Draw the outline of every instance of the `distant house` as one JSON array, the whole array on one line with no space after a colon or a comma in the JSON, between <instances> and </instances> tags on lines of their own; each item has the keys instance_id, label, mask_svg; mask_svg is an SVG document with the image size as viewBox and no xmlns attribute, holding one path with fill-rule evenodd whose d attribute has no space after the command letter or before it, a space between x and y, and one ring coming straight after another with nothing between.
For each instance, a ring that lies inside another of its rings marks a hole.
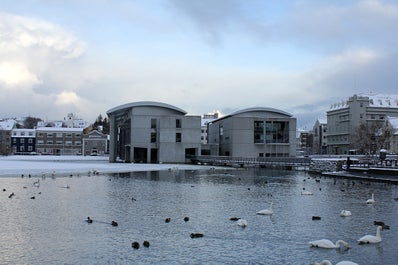
<instances>
[{"instance_id":1,"label":"distant house","mask_svg":"<svg viewBox=\"0 0 398 265\"><path fill-rule=\"evenodd\" d=\"M102 133L102 132L95 130L93 130L88 133L83 135L83 146L82 144L83 155L103 155L107 153L108 151L108 139L107 135Z\"/></svg>"},{"instance_id":2,"label":"distant house","mask_svg":"<svg viewBox=\"0 0 398 265\"><path fill-rule=\"evenodd\" d=\"M389 153L390 152L396 154L398 154L398 117L389 117L388 116L387 121L394 129L394 133L391 140L390 145Z\"/></svg>"},{"instance_id":3,"label":"distant house","mask_svg":"<svg viewBox=\"0 0 398 265\"><path fill-rule=\"evenodd\" d=\"M210 146L211 155L242 157L291 157L296 156L296 119L289 113L279 110L271 108L256 107L241 110L213 121L208 124L208 142Z\"/></svg>"},{"instance_id":4,"label":"distant house","mask_svg":"<svg viewBox=\"0 0 398 265\"><path fill-rule=\"evenodd\" d=\"M16 126L16 121L12 119L8 119L4 120L0 120L0 155L8 155L12 154L12 146L11 139L12 131Z\"/></svg>"},{"instance_id":5,"label":"distant house","mask_svg":"<svg viewBox=\"0 0 398 265\"><path fill-rule=\"evenodd\" d=\"M82 155L82 146L83 128L74 128L52 127L41 127L36 129L36 151L38 154L49 155Z\"/></svg>"},{"instance_id":6,"label":"distant house","mask_svg":"<svg viewBox=\"0 0 398 265\"><path fill-rule=\"evenodd\" d=\"M312 154L319 154L324 155L322 154L327 154L327 123L326 119L318 119L315 123L313 127L313 144L312 148L313 150Z\"/></svg>"},{"instance_id":7,"label":"distant house","mask_svg":"<svg viewBox=\"0 0 398 265\"><path fill-rule=\"evenodd\" d=\"M107 112L110 123L109 159L111 163L119 160L127 162L158 163L162 162L169 163L180 163L184 162L192 155L199 155L201 148L201 116L188 116L184 110L168 104L157 102L144 101L125 104L114 108Z\"/></svg>"},{"instance_id":8,"label":"distant house","mask_svg":"<svg viewBox=\"0 0 398 265\"><path fill-rule=\"evenodd\" d=\"M13 153L16 154L31 154L35 152L36 134L36 130L34 129L13 129L12 132L12 145Z\"/></svg>"}]
</instances>

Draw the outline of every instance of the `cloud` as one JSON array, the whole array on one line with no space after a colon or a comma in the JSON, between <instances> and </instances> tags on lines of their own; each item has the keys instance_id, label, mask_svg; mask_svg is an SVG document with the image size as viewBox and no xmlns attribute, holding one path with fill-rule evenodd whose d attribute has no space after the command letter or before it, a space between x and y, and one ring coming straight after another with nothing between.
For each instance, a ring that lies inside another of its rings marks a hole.
<instances>
[{"instance_id":1,"label":"cloud","mask_svg":"<svg viewBox=\"0 0 398 265\"><path fill-rule=\"evenodd\" d=\"M285 38L293 40L300 45L308 45L317 49L344 49L357 47L364 48L363 45L369 47L387 47L395 49L398 38L398 28L394 25L398 25L398 5L385 3L384 1L374 0L362 0L342 3L336 2L304 1L298 1L291 13L291 17L285 21L281 22L281 35Z\"/></svg>"},{"instance_id":2,"label":"cloud","mask_svg":"<svg viewBox=\"0 0 398 265\"><path fill-rule=\"evenodd\" d=\"M35 85L39 84L40 82L36 76L30 72L26 65L21 62L16 62L7 61L3 62L0 62L0 84L3 84L4 88L12 89L23 88L26 84Z\"/></svg>"},{"instance_id":3,"label":"cloud","mask_svg":"<svg viewBox=\"0 0 398 265\"><path fill-rule=\"evenodd\" d=\"M65 90L63 84L67 85L72 94L78 89L79 67L76 61L85 53L86 45L72 34L58 26L42 20L0 12L0 95L0 103L6 110L3 112L16 113L21 113L15 106L25 106L23 109L28 111L39 110L56 115L61 113L57 112L56 102L63 102L67 99L66 95L61 96L58 101L54 101L53 94ZM19 104L11 104L10 99L17 96ZM65 81L65 76L74 75L76 77L70 79L75 81ZM51 84L51 88L46 85ZM20 91L19 95L15 91Z\"/></svg>"}]
</instances>

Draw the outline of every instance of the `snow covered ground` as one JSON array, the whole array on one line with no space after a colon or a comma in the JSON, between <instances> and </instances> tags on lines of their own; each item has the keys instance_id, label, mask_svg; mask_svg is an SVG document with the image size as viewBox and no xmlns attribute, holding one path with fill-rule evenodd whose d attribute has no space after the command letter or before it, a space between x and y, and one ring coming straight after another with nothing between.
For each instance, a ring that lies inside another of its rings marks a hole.
<instances>
[{"instance_id":1,"label":"snow covered ground","mask_svg":"<svg viewBox=\"0 0 398 265\"><path fill-rule=\"evenodd\" d=\"M139 171L157 171L173 169L185 170L202 169L208 169L212 166L207 166L184 164L145 164L123 163L109 163L108 157L96 156L19 156L6 156L0 157L0 176L4 177L9 176L21 176L22 174L26 176L30 175L33 176L68 174L87 174L88 172L111 173L115 173Z\"/></svg>"}]
</instances>

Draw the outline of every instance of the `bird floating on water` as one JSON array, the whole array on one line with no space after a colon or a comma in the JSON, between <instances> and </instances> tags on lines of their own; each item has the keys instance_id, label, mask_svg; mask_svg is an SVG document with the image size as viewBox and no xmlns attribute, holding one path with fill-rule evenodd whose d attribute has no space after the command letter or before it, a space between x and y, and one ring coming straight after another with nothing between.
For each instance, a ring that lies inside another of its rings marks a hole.
<instances>
[{"instance_id":1,"label":"bird floating on water","mask_svg":"<svg viewBox=\"0 0 398 265\"><path fill-rule=\"evenodd\" d=\"M358 265L357 263L350 261L341 261L336 264L337 265ZM323 260L319 263L313 263L310 265L332 265L332 263L328 260Z\"/></svg>"},{"instance_id":2,"label":"bird floating on water","mask_svg":"<svg viewBox=\"0 0 398 265\"><path fill-rule=\"evenodd\" d=\"M375 203L374 194L373 192L372 194L372 198L367 200L366 203L367 204L374 204Z\"/></svg>"},{"instance_id":3,"label":"bird floating on water","mask_svg":"<svg viewBox=\"0 0 398 265\"><path fill-rule=\"evenodd\" d=\"M352 215L351 211L347 210L343 210L340 212L340 216L343 217L351 216Z\"/></svg>"},{"instance_id":4,"label":"bird floating on water","mask_svg":"<svg viewBox=\"0 0 398 265\"><path fill-rule=\"evenodd\" d=\"M256 214L259 215L272 215L273 213L273 208L272 210L273 202L272 203L271 201L270 206L268 209L264 209L257 212Z\"/></svg>"},{"instance_id":5,"label":"bird floating on water","mask_svg":"<svg viewBox=\"0 0 398 265\"><path fill-rule=\"evenodd\" d=\"M311 247L323 248L332 249L341 248L339 247L343 246L347 249L351 248L350 247L348 243L342 240L337 240L335 244L331 241L327 239L322 239L320 240L310 241L309 243Z\"/></svg>"},{"instance_id":6,"label":"bird floating on water","mask_svg":"<svg viewBox=\"0 0 398 265\"><path fill-rule=\"evenodd\" d=\"M377 226L376 235L366 235L360 238L358 241L359 244L365 244L376 243L380 243L382 241L381 234L382 226Z\"/></svg>"}]
</instances>

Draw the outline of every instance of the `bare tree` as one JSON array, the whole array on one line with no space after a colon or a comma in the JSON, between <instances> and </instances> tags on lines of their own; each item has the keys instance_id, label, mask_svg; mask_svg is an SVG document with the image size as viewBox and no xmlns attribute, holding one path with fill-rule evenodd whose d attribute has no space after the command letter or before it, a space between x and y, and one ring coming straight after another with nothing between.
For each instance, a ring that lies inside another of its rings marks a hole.
<instances>
[{"instance_id":1,"label":"bare tree","mask_svg":"<svg viewBox=\"0 0 398 265\"><path fill-rule=\"evenodd\" d=\"M353 146L359 154L367 154L373 156L381 149L389 149L391 140L394 134L395 130L389 123L385 122L363 122L356 128L356 132L354 138L354 142Z\"/></svg>"}]
</instances>

